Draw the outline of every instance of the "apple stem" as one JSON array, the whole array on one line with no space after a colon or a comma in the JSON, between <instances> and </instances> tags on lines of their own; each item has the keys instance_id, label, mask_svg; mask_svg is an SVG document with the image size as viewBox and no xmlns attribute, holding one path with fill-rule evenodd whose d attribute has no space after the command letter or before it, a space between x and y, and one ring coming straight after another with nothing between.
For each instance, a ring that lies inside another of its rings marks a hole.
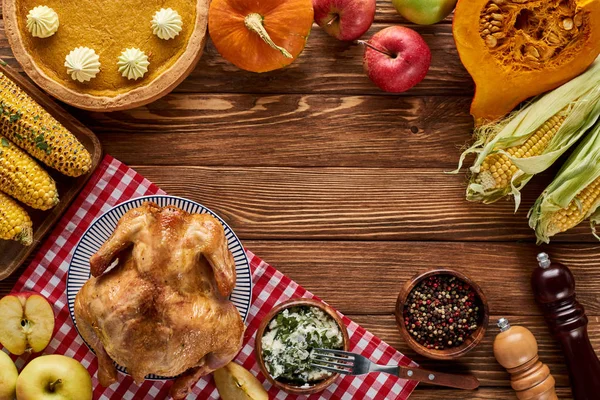
<instances>
[{"instance_id":1,"label":"apple stem","mask_svg":"<svg viewBox=\"0 0 600 400\"><path fill-rule=\"evenodd\" d=\"M396 58L396 55L393 54L385 50L379 48L371 44L367 41L363 40L357 40L356 43L359 44L363 45L372 49L383 54L387 55L392 58Z\"/></svg>"},{"instance_id":2,"label":"apple stem","mask_svg":"<svg viewBox=\"0 0 600 400\"><path fill-rule=\"evenodd\" d=\"M54 392L55 390L55 386L62 383L62 381L61 379L57 379L57 380L48 384L48 389L50 392Z\"/></svg>"},{"instance_id":3,"label":"apple stem","mask_svg":"<svg viewBox=\"0 0 600 400\"><path fill-rule=\"evenodd\" d=\"M339 19L339 14L334 14L334 15L326 24L327 26L331 26L335 21Z\"/></svg>"}]
</instances>

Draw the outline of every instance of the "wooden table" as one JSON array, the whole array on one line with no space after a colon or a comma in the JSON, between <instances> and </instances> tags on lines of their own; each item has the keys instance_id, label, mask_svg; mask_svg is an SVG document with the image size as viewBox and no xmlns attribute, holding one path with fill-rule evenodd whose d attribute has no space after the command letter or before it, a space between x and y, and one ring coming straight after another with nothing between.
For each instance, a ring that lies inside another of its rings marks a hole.
<instances>
[{"instance_id":1,"label":"wooden table","mask_svg":"<svg viewBox=\"0 0 600 400\"><path fill-rule=\"evenodd\" d=\"M452 37L450 19L434 26L416 27L430 46L433 58L430 72L421 84L401 96L384 93L371 84L362 71L362 47L333 40L315 25L303 55L287 69L261 75L240 71L221 57L210 42L195 72L170 95L147 106L128 111L105 114L71 110L101 138L105 151L132 167L171 194L195 199L218 213L234 228L246 247L423 366L449 372L471 372L481 380L482 387L474 393L420 385L413 394L413 399L515 399L506 373L494 360L491 345L496 333L494 322L502 315L513 323L526 325L537 337L542 360L548 363L556 379L560 398L571 398L564 361L556 342L552 340L530 293L529 278L540 249L570 266L577 279L579 299L590 315L590 334L596 349L600 349L600 275L596 270L600 247L585 225L558 237L551 246L537 247L525 213L550 179L550 174L536 179L525 189L522 209L514 215L511 201L485 206L464 201L465 175L448 175L443 172L455 169L461 147L468 143L473 123L468 111L474 85L459 61ZM400 338L392 312L401 285L414 274L435 265L461 270L477 281L489 297L491 314L489 331L483 344L456 363L429 361L411 351ZM392 24L404 23L387 0L378 3L376 21L366 37ZM0 28L0 56L12 66L19 67ZM8 293L22 269L0 284L0 295Z\"/></svg>"}]
</instances>

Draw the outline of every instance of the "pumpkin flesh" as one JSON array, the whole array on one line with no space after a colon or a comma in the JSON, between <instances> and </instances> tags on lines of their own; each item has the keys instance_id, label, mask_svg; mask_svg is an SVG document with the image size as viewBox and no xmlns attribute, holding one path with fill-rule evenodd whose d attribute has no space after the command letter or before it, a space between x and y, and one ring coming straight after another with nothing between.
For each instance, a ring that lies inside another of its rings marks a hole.
<instances>
[{"instance_id":1,"label":"pumpkin flesh","mask_svg":"<svg viewBox=\"0 0 600 400\"><path fill-rule=\"evenodd\" d=\"M495 120L503 116L524 100L557 87L583 72L595 59L600 52L600 0L460 0L455 11L453 26L453 33L461 61L475 81L476 89L470 112L478 124Z\"/></svg>"},{"instance_id":2,"label":"pumpkin flesh","mask_svg":"<svg viewBox=\"0 0 600 400\"><path fill-rule=\"evenodd\" d=\"M212 40L220 54L239 68L255 72L266 72L287 66L297 58L304 48L313 23L313 9L311 0L263 0L259 1L237 0L212 0L209 12L209 31ZM262 18L261 22L271 41L276 45L283 48L285 52L272 47L255 31L248 27L249 15L257 14Z\"/></svg>"}]
</instances>

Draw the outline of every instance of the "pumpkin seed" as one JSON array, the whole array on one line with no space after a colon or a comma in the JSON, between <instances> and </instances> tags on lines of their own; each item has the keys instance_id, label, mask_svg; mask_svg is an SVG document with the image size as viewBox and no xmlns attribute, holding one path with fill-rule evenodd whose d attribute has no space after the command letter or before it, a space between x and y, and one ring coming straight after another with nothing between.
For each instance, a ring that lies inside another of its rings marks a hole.
<instances>
[{"instance_id":1,"label":"pumpkin seed","mask_svg":"<svg viewBox=\"0 0 600 400\"><path fill-rule=\"evenodd\" d=\"M544 50L541 56L541 60L545 61L549 59L553 56L555 52L555 48L551 47L549 47Z\"/></svg>"},{"instance_id":2,"label":"pumpkin seed","mask_svg":"<svg viewBox=\"0 0 600 400\"><path fill-rule=\"evenodd\" d=\"M489 29L484 29L481 33L484 37L490 34L490 33Z\"/></svg>"},{"instance_id":3,"label":"pumpkin seed","mask_svg":"<svg viewBox=\"0 0 600 400\"><path fill-rule=\"evenodd\" d=\"M581 13L577 13L576 15L575 13L574 20L575 26L580 27L582 25L583 21L583 15Z\"/></svg>"},{"instance_id":4,"label":"pumpkin seed","mask_svg":"<svg viewBox=\"0 0 600 400\"><path fill-rule=\"evenodd\" d=\"M499 32L501 29L500 28L496 26L492 26L490 29L491 32Z\"/></svg>"},{"instance_id":5,"label":"pumpkin seed","mask_svg":"<svg viewBox=\"0 0 600 400\"><path fill-rule=\"evenodd\" d=\"M502 39L506 37L506 34L503 32L496 32L491 35L497 39Z\"/></svg>"},{"instance_id":6,"label":"pumpkin seed","mask_svg":"<svg viewBox=\"0 0 600 400\"><path fill-rule=\"evenodd\" d=\"M485 38L485 42L488 47L492 47L492 48L497 46L497 39L494 37L490 35L489 35Z\"/></svg>"},{"instance_id":7,"label":"pumpkin seed","mask_svg":"<svg viewBox=\"0 0 600 400\"><path fill-rule=\"evenodd\" d=\"M560 43L560 39L559 38L555 33L551 32L547 35L547 41L549 44L556 45Z\"/></svg>"},{"instance_id":8,"label":"pumpkin seed","mask_svg":"<svg viewBox=\"0 0 600 400\"><path fill-rule=\"evenodd\" d=\"M524 60L531 62L538 62L541 61L537 58L529 54L527 54L524 58Z\"/></svg>"},{"instance_id":9,"label":"pumpkin seed","mask_svg":"<svg viewBox=\"0 0 600 400\"><path fill-rule=\"evenodd\" d=\"M487 9L488 13L491 13L495 11L499 11L501 10L497 5L492 3L492 4L489 5Z\"/></svg>"},{"instance_id":10,"label":"pumpkin seed","mask_svg":"<svg viewBox=\"0 0 600 400\"><path fill-rule=\"evenodd\" d=\"M562 25L565 30L569 30L573 29L574 23L573 19L569 18L565 18L562 22Z\"/></svg>"},{"instance_id":11,"label":"pumpkin seed","mask_svg":"<svg viewBox=\"0 0 600 400\"><path fill-rule=\"evenodd\" d=\"M492 15L491 13L492 18L497 21L502 21L504 20L504 16L502 14L494 13Z\"/></svg>"},{"instance_id":12,"label":"pumpkin seed","mask_svg":"<svg viewBox=\"0 0 600 400\"><path fill-rule=\"evenodd\" d=\"M502 22L495 20L493 21L491 21L491 25L495 26L500 27L503 25Z\"/></svg>"},{"instance_id":13,"label":"pumpkin seed","mask_svg":"<svg viewBox=\"0 0 600 400\"><path fill-rule=\"evenodd\" d=\"M538 50L535 46L531 45L529 45L525 47L525 54L531 56L535 57L537 62L537 60L540 56L540 54Z\"/></svg>"}]
</instances>

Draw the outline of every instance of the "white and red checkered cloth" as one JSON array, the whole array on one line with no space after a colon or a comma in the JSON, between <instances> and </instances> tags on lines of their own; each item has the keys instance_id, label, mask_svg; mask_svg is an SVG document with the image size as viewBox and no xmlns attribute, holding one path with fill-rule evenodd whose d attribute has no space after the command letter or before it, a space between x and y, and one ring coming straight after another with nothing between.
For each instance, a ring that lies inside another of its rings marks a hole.
<instances>
[{"instance_id":1,"label":"white and red checkered cloth","mask_svg":"<svg viewBox=\"0 0 600 400\"><path fill-rule=\"evenodd\" d=\"M95 356L86 346L77 333L69 314L66 293L66 281L69 262L78 240L94 220L117 204L139 196L164 193L157 186L114 158L107 155L86 186L63 217L15 286L13 292L34 291L45 295L53 305L56 316L56 327L54 337L43 354L63 354L76 359L84 365L93 377L94 399L167 399L172 381L146 381L140 387L128 376L119 373L119 381L108 388L100 386L97 379L97 362ZM314 297L312 294L247 250L251 266L254 287L251 307L249 313L243 348L235 360L253 372L268 390L271 399L294 399L298 397L286 394L271 386L259 370L254 353L255 333L261 320L274 305L293 297ZM407 399L416 385L416 381L408 381L384 374L373 373L358 377L346 376L340 378L324 392L310 396L309 399ZM351 350L366 356L375 362L386 364L416 365L408 358L346 317L344 317L351 341ZM197 383L188 399L217 399L219 396L211 376L206 376ZM24 357L13 357L20 371L28 359Z\"/></svg>"}]
</instances>

